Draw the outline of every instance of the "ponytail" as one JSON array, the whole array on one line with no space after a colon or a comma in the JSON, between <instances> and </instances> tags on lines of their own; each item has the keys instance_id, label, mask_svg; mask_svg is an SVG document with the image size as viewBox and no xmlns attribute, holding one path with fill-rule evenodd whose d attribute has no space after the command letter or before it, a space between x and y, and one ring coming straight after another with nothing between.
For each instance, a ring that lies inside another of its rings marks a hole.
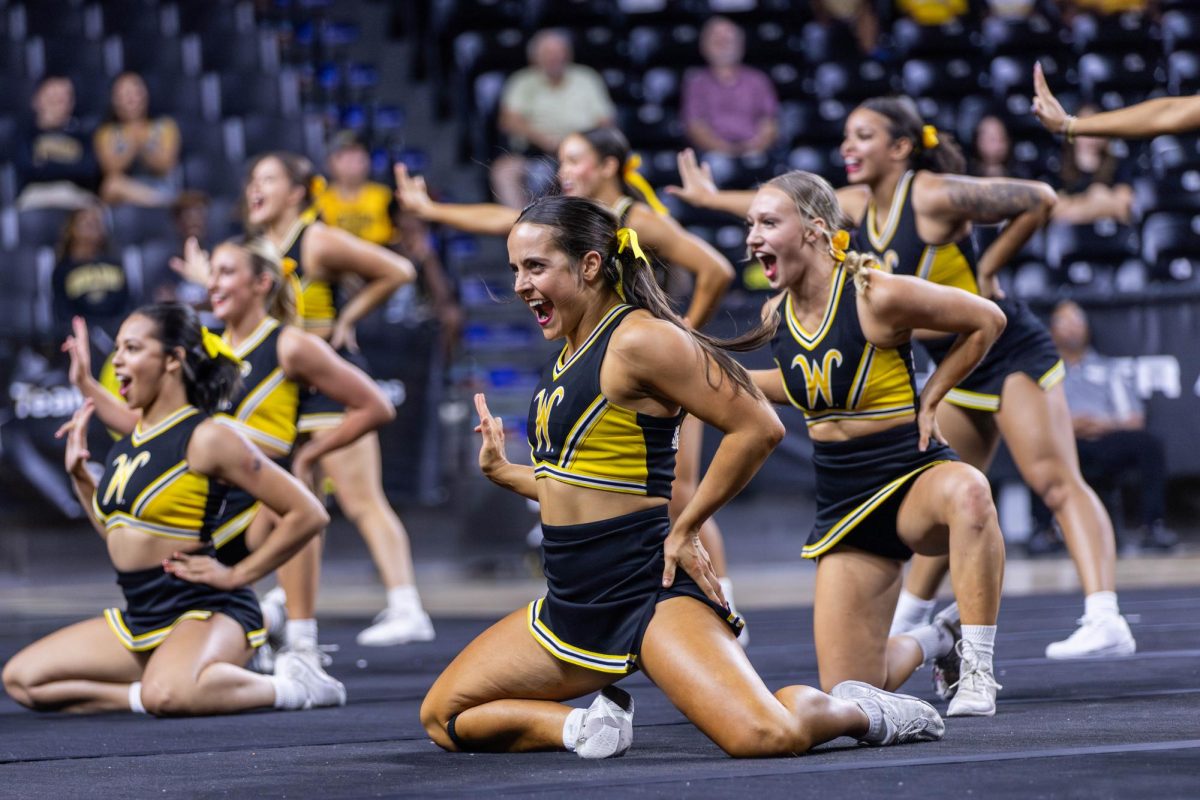
<instances>
[{"instance_id":1,"label":"ponytail","mask_svg":"<svg viewBox=\"0 0 1200 800\"><path fill-rule=\"evenodd\" d=\"M283 324L294 324L303 316L302 291L299 278L295 273L296 263L294 259L281 257L278 248L265 236L239 236L225 241L219 247L233 247L243 252L249 260L253 276L257 278L264 274L269 275L272 281L272 288L267 297L267 313Z\"/></svg>"},{"instance_id":2,"label":"ponytail","mask_svg":"<svg viewBox=\"0 0 1200 800\"><path fill-rule=\"evenodd\" d=\"M757 398L761 394L744 368L725 351L732 349L749 349L730 347L723 341L689 328L673 307L669 298L655 280L650 260L641 248L635 230L619 227L615 215L592 200L553 194L536 200L522 211L516 222L543 225L553 229L552 239L556 247L577 264L588 252L597 252L603 259L602 276L625 303L645 310L655 317L670 323L687 332L706 355L706 376L711 386L717 387L724 376L732 380L737 388ZM713 365L717 373L714 379Z\"/></svg>"},{"instance_id":3,"label":"ponytail","mask_svg":"<svg viewBox=\"0 0 1200 800\"><path fill-rule=\"evenodd\" d=\"M915 170L927 170L940 173L960 174L966 172L966 161L961 148L952 133L925 124L914 101L906 95L870 98L862 102L859 107L884 116L888 121L889 136L894 140L906 138L912 143L912 152L908 165Z\"/></svg>"},{"instance_id":4,"label":"ponytail","mask_svg":"<svg viewBox=\"0 0 1200 800\"><path fill-rule=\"evenodd\" d=\"M585 140L597 156L597 161L601 163L610 158L615 159L618 165L618 179L622 194L632 197L639 197L661 216L668 216L669 212L657 195L650 183L637 171L642 163L641 157L632 151L630 144L621 131L612 127L600 127L587 130L577 135Z\"/></svg>"},{"instance_id":5,"label":"ponytail","mask_svg":"<svg viewBox=\"0 0 1200 800\"><path fill-rule=\"evenodd\" d=\"M241 361L221 338L201 325L199 318L190 306L176 303L164 303L144 306L133 313L156 323L156 335L166 353L182 351L182 375L188 402L207 413L212 413L226 406L241 384Z\"/></svg>"}]
</instances>

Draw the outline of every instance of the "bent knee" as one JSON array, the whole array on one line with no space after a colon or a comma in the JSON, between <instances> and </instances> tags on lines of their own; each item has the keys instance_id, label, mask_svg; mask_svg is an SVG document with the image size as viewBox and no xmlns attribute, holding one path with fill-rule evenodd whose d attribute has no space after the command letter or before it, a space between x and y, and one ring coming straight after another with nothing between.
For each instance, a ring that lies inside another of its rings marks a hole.
<instances>
[{"instance_id":1,"label":"bent knee","mask_svg":"<svg viewBox=\"0 0 1200 800\"><path fill-rule=\"evenodd\" d=\"M420 710L419 715L422 726L432 741L444 750L457 752L458 748L447 731L448 721L462 709L453 709L431 691L423 700Z\"/></svg>"},{"instance_id":2,"label":"bent knee","mask_svg":"<svg viewBox=\"0 0 1200 800\"><path fill-rule=\"evenodd\" d=\"M989 483L982 473L973 469L965 470L960 480L956 481L950 501L950 511L956 521L967 526L973 530L982 531L996 519L996 511Z\"/></svg>"},{"instance_id":3,"label":"bent knee","mask_svg":"<svg viewBox=\"0 0 1200 800\"><path fill-rule=\"evenodd\" d=\"M36 709L36 702L30 690L35 683L33 676L28 673L18 659L14 658L5 665L3 671L0 675L5 691L14 701L27 708Z\"/></svg>"},{"instance_id":4,"label":"bent knee","mask_svg":"<svg viewBox=\"0 0 1200 800\"><path fill-rule=\"evenodd\" d=\"M803 753L805 748L798 748L795 733L782 721L757 720L728 730L717 739L717 744L732 758L760 758Z\"/></svg>"},{"instance_id":5,"label":"bent knee","mask_svg":"<svg viewBox=\"0 0 1200 800\"><path fill-rule=\"evenodd\" d=\"M193 687L183 685L177 682L151 679L142 681L141 698L143 706L149 714L162 717L173 716L185 716L192 713L192 691Z\"/></svg>"}]
</instances>

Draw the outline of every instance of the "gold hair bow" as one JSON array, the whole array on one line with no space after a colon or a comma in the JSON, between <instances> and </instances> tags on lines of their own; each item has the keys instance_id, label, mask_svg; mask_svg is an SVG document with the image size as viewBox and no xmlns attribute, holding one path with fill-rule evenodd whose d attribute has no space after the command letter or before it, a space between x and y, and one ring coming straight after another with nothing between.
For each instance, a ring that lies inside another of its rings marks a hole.
<instances>
[{"instance_id":1,"label":"gold hair bow","mask_svg":"<svg viewBox=\"0 0 1200 800\"><path fill-rule=\"evenodd\" d=\"M845 261L846 257L846 249L849 245L850 241L850 234L845 230L838 230L831 238L830 249L832 257L840 263Z\"/></svg>"},{"instance_id":2,"label":"gold hair bow","mask_svg":"<svg viewBox=\"0 0 1200 800\"><path fill-rule=\"evenodd\" d=\"M924 125L922 131L922 142L924 149L935 149L939 144L939 139L936 127L932 125Z\"/></svg>"},{"instance_id":3,"label":"gold hair bow","mask_svg":"<svg viewBox=\"0 0 1200 800\"><path fill-rule=\"evenodd\" d=\"M624 227L617 230L618 254L631 250L637 260L650 267L650 261L640 246L637 233L633 228ZM618 275L615 289L622 301L626 300L623 283L622 272L618 266Z\"/></svg>"},{"instance_id":4,"label":"gold hair bow","mask_svg":"<svg viewBox=\"0 0 1200 800\"><path fill-rule=\"evenodd\" d=\"M309 189L311 194L314 198L318 198L325 193L328 187L326 179L321 174L315 174L310 178L309 185Z\"/></svg>"},{"instance_id":5,"label":"gold hair bow","mask_svg":"<svg viewBox=\"0 0 1200 800\"><path fill-rule=\"evenodd\" d=\"M659 199L648 181L637 171L642 162L640 155L632 154L626 161L622 171L622 176L627 184L631 185L640 192L647 203L659 216L668 216L669 212Z\"/></svg>"},{"instance_id":6,"label":"gold hair bow","mask_svg":"<svg viewBox=\"0 0 1200 800\"><path fill-rule=\"evenodd\" d=\"M227 359L237 365L242 364L242 359L236 355L225 340L220 336L212 332L206 327L202 325L201 332L202 343L206 352L211 359L215 359L219 356Z\"/></svg>"},{"instance_id":7,"label":"gold hair bow","mask_svg":"<svg viewBox=\"0 0 1200 800\"><path fill-rule=\"evenodd\" d=\"M297 273L298 263L296 259L289 257L283 257L280 262L282 277L288 281L292 288L295 308L295 313L297 320L303 320L304 312L303 285Z\"/></svg>"},{"instance_id":8,"label":"gold hair bow","mask_svg":"<svg viewBox=\"0 0 1200 800\"><path fill-rule=\"evenodd\" d=\"M284 277L290 277L296 272L298 265L296 259L289 257L284 257L281 261L281 271Z\"/></svg>"}]
</instances>

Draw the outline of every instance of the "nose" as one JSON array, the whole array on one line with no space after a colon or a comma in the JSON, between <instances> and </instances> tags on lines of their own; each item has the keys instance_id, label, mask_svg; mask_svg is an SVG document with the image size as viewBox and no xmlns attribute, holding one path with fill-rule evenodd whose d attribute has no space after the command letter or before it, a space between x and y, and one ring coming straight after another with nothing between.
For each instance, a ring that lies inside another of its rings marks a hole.
<instances>
[{"instance_id":1,"label":"nose","mask_svg":"<svg viewBox=\"0 0 1200 800\"><path fill-rule=\"evenodd\" d=\"M524 270L518 269L514 274L514 290L519 296L531 289L531 284L528 273Z\"/></svg>"}]
</instances>

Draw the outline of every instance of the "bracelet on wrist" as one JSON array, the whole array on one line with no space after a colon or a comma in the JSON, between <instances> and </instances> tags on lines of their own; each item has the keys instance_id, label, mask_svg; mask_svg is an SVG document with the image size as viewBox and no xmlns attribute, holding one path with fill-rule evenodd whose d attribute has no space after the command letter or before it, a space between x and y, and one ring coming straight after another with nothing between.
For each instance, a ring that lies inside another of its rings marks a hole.
<instances>
[{"instance_id":1,"label":"bracelet on wrist","mask_svg":"<svg viewBox=\"0 0 1200 800\"><path fill-rule=\"evenodd\" d=\"M1067 115L1064 129L1066 142L1070 144L1074 142L1075 134L1075 125L1077 121L1077 117L1073 115Z\"/></svg>"}]
</instances>

